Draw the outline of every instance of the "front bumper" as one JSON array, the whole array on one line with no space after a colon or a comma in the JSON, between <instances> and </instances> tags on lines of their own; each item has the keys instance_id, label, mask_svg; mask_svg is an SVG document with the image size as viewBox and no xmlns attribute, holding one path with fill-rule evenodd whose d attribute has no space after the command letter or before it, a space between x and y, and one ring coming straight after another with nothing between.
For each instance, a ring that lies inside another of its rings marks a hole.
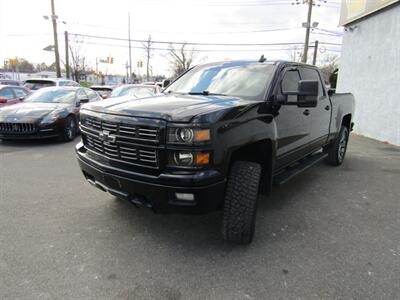
<instances>
[{"instance_id":1,"label":"front bumper","mask_svg":"<svg viewBox=\"0 0 400 300\"><path fill-rule=\"evenodd\" d=\"M139 206L148 207L159 213L182 213L195 214L204 213L220 209L222 204L225 188L225 179L220 179L220 175L217 171L205 172L199 172L191 174L169 174L163 173L156 176L150 176L143 174L135 174L137 178L128 177L123 174L123 170L117 169L100 163L89 157L82 143L79 143L76 147L76 152L78 157L78 161L85 177L90 184L119 198L125 199ZM194 201L177 200L176 193L186 193L193 194Z\"/></svg>"}]
</instances>

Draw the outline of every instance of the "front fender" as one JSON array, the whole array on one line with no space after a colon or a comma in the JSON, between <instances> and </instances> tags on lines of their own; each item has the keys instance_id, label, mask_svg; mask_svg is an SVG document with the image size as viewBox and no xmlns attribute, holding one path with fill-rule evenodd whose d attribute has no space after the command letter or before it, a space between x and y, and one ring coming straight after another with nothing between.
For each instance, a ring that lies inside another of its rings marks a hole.
<instances>
[{"instance_id":1,"label":"front fender","mask_svg":"<svg viewBox=\"0 0 400 300\"><path fill-rule=\"evenodd\" d=\"M277 131L276 124L272 115L266 115L268 114L260 116L238 120L223 124L217 128L217 138L215 144L214 162L220 168L225 177L229 169L233 153L244 147L248 147L250 145L264 141L268 141L271 144L270 155L273 162L275 160L276 152ZM265 154L263 153L259 153L260 156Z\"/></svg>"}]
</instances>

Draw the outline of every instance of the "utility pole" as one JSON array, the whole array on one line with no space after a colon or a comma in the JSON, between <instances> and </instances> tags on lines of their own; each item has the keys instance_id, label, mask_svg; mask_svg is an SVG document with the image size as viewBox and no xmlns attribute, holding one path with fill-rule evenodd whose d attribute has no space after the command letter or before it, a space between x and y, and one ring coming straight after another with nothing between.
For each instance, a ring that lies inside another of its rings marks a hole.
<instances>
[{"instance_id":1,"label":"utility pole","mask_svg":"<svg viewBox=\"0 0 400 300\"><path fill-rule=\"evenodd\" d=\"M69 79L70 77L69 60L69 45L68 32L66 31L64 32L65 38L65 61L66 67L65 65L66 73L66 78Z\"/></svg>"},{"instance_id":2,"label":"utility pole","mask_svg":"<svg viewBox=\"0 0 400 300\"><path fill-rule=\"evenodd\" d=\"M319 43L317 39L315 42L314 48L313 59L313 65L316 65L317 55L318 47L318 43Z\"/></svg>"},{"instance_id":3,"label":"utility pole","mask_svg":"<svg viewBox=\"0 0 400 300\"><path fill-rule=\"evenodd\" d=\"M129 48L129 73L130 71L129 76L131 82L132 79L132 66L131 49L131 44L130 27L130 14L128 11L128 32Z\"/></svg>"},{"instance_id":4,"label":"utility pole","mask_svg":"<svg viewBox=\"0 0 400 300\"><path fill-rule=\"evenodd\" d=\"M307 62L308 48L310 34L311 24L312 8L313 4L313 0L307 0L308 2L308 11L306 27L306 33L304 46L304 50L302 58L302 62L305 63Z\"/></svg>"},{"instance_id":5,"label":"utility pole","mask_svg":"<svg viewBox=\"0 0 400 300\"><path fill-rule=\"evenodd\" d=\"M146 72L146 81L149 81L149 77L150 63L149 65L151 54L151 46L152 44L151 39L151 35L149 35L147 42L147 44L143 44L144 48L146 49L147 55L147 62L146 67L147 65Z\"/></svg>"},{"instance_id":6,"label":"utility pole","mask_svg":"<svg viewBox=\"0 0 400 300\"><path fill-rule=\"evenodd\" d=\"M61 76L60 62L58 45L57 30L57 16L55 13L54 0L51 0L51 16L53 28L54 41L55 53L55 58L56 70L57 78L60 78Z\"/></svg>"},{"instance_id":7,"label":"utility pole","mask_svg":"<svg viewBox=\"0 0 400 300\"><path fill-rule=\"evenodd\" d=\"M126 62L126 76L127 82L125 83L128 83L129 77L129 73L128 75L129 71L128 62Z\"/></svg>"}]
</instances>

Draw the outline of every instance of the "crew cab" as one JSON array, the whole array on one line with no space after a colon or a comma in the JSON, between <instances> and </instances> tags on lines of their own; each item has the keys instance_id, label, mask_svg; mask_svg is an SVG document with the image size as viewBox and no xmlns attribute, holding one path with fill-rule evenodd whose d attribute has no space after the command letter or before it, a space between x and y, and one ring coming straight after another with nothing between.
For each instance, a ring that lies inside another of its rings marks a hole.
<instances>
[{"instance_id":1,"label":"crew cab","mask_svg":"<svg viewBox=\"0 0 400 300\"><path fill-rule=\"evenodd\" d=\"M81 111L81 123L82 141L76 147L78 161L85 177L90 184L119 198L125 199L139 206L151 208L156 212L201 213L222 209L222 235L227 240L243 244L251 243L254 235L258 196L260 192L269 195L273 184L282 185L289 179L322 159L335 166L341 165L345 157L349 133L353 128L354 99L351 94L330 94L325 88L319 71L315 66L287 61L260 61L232 61L206 64L192 68L175 80L160 95L139 99L129 99L125 98L102 101L85 105Z\"/></svg>"}]
</instances>

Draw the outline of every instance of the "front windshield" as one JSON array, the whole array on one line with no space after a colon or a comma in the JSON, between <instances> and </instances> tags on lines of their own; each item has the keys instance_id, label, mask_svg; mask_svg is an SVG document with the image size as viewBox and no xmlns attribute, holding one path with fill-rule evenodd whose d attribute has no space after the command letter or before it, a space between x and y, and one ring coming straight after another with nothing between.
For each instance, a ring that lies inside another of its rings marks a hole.
<instances>
[{"instance_id":1,"label":"front windshield","mask_svg":"<svg viewBox=\"0 0 400 300\"><path fill-rule=\"evenodd\" d=\"M171 84L164 92L170 93L195 94L219 94L239 97L251 100L258 100L263 99L267 87L273 76L275 69L275 65L247 62L233 62L227 63L199 66L189 71L176 81Z\"/></svg>"},{"instance_id":2,"label":"front windshield","mask_svg":"<svg viewBox=\"0 0 400 300\"><path fill-rule=\"evenodd\" d=\"M45 90L40 90L30 95L25 101L26 102L43 103L68 103L72 104L75 103L75 90L52 90L54 89L49 90L43 89Z\"/></svg>"},{"instance_id":3,"label":"front windshield","mask_svg":"<svg viewBox=\"0 0 400 300\"><path fill-rule=\"evenodd\" d=\"M155 94L155 88L150 87L138 86L122 86L117 88L111 93L111 97L129 96L133 96L137 98L147 97L152 96Z\"/></svg>"}]
</instances>

